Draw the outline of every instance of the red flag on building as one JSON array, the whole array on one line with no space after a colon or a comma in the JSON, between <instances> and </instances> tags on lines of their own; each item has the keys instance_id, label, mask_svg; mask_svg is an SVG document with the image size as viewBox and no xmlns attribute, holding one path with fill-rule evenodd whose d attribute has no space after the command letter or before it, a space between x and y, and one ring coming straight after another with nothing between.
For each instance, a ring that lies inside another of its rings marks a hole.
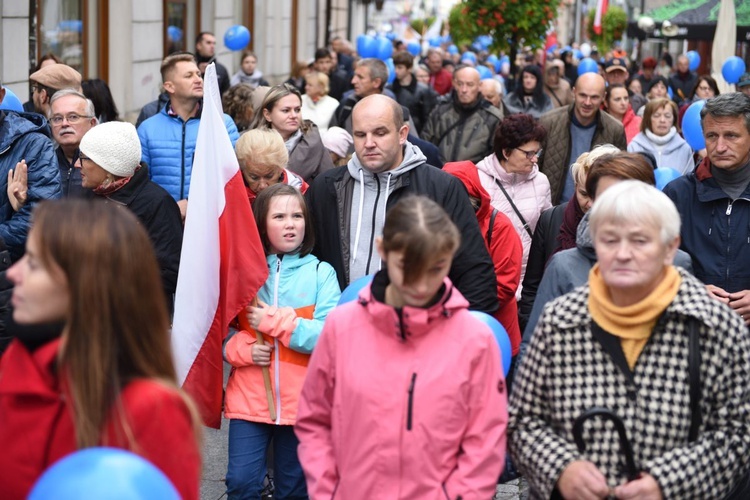
<instances>
[{"instance_id":1,"label":"red flag on building","mask_svg":"<svg viewBox=\"0 0 750 500\"><path fill-rule=\"evenodd\" d=\"M223 369L222 346L229 324L251 301L268 276L265 256L232 144L224 123L215 66L211 63L206 70L204 81L204 101L197 139L191 179L190 192L176 293L172 338L178 381L197 404L205 425L220 428L223 387Z\"/></svg>"}]
</instances>

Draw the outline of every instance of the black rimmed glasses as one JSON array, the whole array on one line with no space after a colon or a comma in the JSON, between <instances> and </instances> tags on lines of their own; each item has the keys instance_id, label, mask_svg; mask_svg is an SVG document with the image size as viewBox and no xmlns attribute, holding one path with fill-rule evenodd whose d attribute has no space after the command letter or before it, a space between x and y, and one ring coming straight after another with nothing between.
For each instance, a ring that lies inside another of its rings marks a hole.
<instances>
[{"instance_id":1,"label":"black rimmed glasses","mask_svg":"<svg viewBox=\"0 0 750 500\"><path fill-rule=\"evenodd\" d=\"M541 147L539 150L533 151L527 151L523 149L517 147L514 149L516 149L524 154L526 158L530 160L534 158L535 157L539 157L543 154L543 150Z\"/></svg>"}]
</instances>

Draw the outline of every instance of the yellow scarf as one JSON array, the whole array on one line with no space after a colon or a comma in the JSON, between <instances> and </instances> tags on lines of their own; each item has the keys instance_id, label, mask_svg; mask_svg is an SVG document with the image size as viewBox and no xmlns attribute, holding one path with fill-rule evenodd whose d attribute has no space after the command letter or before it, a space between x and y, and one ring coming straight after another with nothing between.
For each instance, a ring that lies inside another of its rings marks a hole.
<instances>
[{"instance_id":1,"label":"yellow scarf","mask_svg":"<svg viewBox=\"0 0 750 500\"><path fill-rule=\"evenodd\" d=\"M620 338L622 348L630 369L634 368L638 358L650 336L658 318L672 301L675 297L681 282L681 277L673 266L667 267L664 279L659 282L657 286L649 295L639 302L630 306L620 307L612 303L608 288L603 279L597 262L590 272L589 277L590 294L588 304L589 313L594 321L606 331Z\"/></svg>"}]
</instances>

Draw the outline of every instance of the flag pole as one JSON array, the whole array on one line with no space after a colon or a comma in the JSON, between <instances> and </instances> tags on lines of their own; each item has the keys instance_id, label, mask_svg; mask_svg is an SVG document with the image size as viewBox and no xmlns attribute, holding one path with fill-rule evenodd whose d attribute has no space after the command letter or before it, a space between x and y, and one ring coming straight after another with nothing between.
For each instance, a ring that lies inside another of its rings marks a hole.
<instances>
[{"instance_id":1,"label":"flag pole","mask_svg":"<svg viewBox=\"0 0 750 500\"><path fill-rule=\"evenodd\" d=\"M270 371L268 366L262 366L262 371L269 410L270 419L275 422L277 418L271 384ZM262 346L266 345L264 338L262 333L252 328L247 318L246 311L239 315L240 327L248 332L253 331L255 332L258 345ZM251 306L257 307L257 296L251 301Z\"/></svg>"}]
</instances>

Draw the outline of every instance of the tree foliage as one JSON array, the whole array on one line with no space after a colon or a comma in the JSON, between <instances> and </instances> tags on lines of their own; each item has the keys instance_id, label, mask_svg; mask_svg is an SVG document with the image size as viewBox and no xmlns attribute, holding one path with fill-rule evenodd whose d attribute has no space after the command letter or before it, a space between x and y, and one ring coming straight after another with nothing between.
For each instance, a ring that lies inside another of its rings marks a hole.
<instances>
[{"instance_id":1,"label":"tree foliage","mask_svg":"<svg viewBox=\"0 0 750 500\"><path fill-rule=\"evenodd\" d=\"M494 39L490 51L514 52L522 46L540 47L544 45L546 33L550 24L557 14L558 0L463 0L452 8L449 18L451 36L455 43L470 41L481 35L490 35Z\"/></svg>"},{"instance_id":2,"label":"tree foliage","mask_svg":"<svg viewBox=\"0 0 750 500\"><path fill-rule=\"evenodd\" d=\"M595 9L589 10L587 21L587 30L589 37L596 45L600 53L607 52L611 47L614 41L620 40L627 27L628 18L624 10L620 7L610 5L602 19L602 31L601 35L597 35L594 31L593 25L595 16Z\"/></svg>"},{"instance_id":3,"label":"tree foliage","mask_svg":"<svg viewBox=\"0 0 750 500\"><path fill-rule=\"evenodd\" d=\"M410 23L410 25L417 33L422 34L427 29L435 22L435 16L431 16L425 19L413 19Z\"/></svg>"}]
</instances>

